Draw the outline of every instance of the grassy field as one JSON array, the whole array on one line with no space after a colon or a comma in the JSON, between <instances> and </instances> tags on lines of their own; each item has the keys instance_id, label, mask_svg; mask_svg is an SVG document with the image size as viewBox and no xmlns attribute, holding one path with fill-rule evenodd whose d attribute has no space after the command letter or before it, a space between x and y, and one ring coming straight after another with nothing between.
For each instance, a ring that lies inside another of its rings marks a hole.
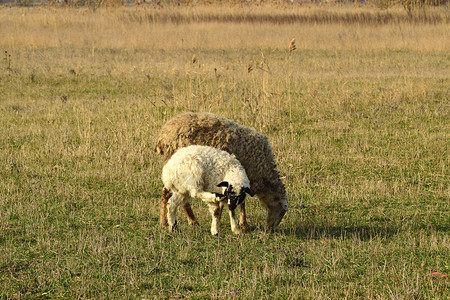
<instances>
[{"instance_id":1,"label":"grassy field","mask_svg":"<svg viewBox=\"0 0 450 300\"><path fill-rule=\"evenodd\" d=\"M126 8L0 8L0 299L68 298L171 299L183 298L294 299L446 299L450 284L448 277L431 276L433 272L450 273L449 141L450 135L450 35L448 6L407 13L401 6L385 9L369 6L306 5L296 6L204 6L156 7L146 5ZM219 238L209 235L210 217L202 201L192 203L201 226L190 228L180 210L179 218L180 233L167 233L158 225L162 161L152 150L159 129L170 117L187 110L215 112L259 130L269 137L293 207L302 204L307 208L291 211L275 231L265 230L265 213L256 199L246 200L251 231L238 237L231 232L228 219L223 216L223 234ZM273 14L292 21L274 23L266 16ZM296 50L288 51L291 38L296 38Z\"/></svg>"}]
</instances>

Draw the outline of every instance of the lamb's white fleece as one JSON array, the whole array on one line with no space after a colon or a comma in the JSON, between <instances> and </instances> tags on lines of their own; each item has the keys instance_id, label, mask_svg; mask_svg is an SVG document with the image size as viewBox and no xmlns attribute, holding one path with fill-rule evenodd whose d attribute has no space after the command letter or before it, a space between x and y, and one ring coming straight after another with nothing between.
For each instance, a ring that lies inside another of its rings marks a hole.
<instances>
[{"instance_id":1,"label":"lamb's white fleece","mask_svg":"<svg viewBox=\"0 0 450 300\"><path fill-rule=\"evenodd\" d=\"M218 198L216 193L221 194L226 194L226 187L218 187L217 185L223 182L228 183L234 195L241 195L250 188L250 183L245 170L235 156L225 151L207 146L192 145L187 147L181 148L173 155L163 168L162 175L162 179L165 188L172 191L172 195L169 200L167 205L168 211L167 216L170 230L173 230L176 225L176 210L180 205L189 201L189 198L200 198L208 204L213 218L211 229L211 233L214 235L218 234L218 228L220 225L220 217L223 207L226 203L226 199ZM236 233L241 233L236 222L234 212L230 210L230 219L232 231Z\"/></svg>"}]
</instances>

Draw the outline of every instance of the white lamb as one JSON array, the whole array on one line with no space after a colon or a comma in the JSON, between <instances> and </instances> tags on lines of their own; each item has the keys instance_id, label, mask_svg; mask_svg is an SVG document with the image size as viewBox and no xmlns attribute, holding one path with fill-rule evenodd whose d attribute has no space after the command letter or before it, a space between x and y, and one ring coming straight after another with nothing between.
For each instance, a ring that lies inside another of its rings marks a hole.
<instances>
[{"instance_id":1,"label":"white lamb","mask_svg":"<svg viewBox=\"0 0 450 300\"><path fill-rule=\"evenodd\" d=\"M162 178L165 188L172 191L172 195L167 204L167 217L169 229L173 231L176 227L176 213L177 209L180 205L188 203L190 198L199 198L208 204L212 217L211 234L218 235L219 231L221 214L224 204L228 203L231 227L232 231L238 235L241 231L237 224L234 211L237 206L245 201L246 194L253 195L250 189L250 183L245 171L239 161L232 155L225 151L207 146L192 145L178 150L163 167Z\"/></svg>"}]
</instances>

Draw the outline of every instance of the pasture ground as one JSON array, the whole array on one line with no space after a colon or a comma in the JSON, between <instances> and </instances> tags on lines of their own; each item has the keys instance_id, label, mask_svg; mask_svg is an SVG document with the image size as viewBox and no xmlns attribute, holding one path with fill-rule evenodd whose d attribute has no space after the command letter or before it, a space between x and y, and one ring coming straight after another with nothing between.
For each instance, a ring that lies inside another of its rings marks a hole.
<instances>
[{"instance_id":1,"label":"pasture ground","mask_svg":"<svg viewBox=\"0 0 450 300\"><path fill-rule=\"evenodd\" d=\"M416 23L399 7L312 6L170 7L60 8L0 8L0 280L0 299L38 298L115 298L146 299L173 298L305 299L445 299L449 289L449 278L433 277L432 272L450 274L449 207L450 42L448 8L432 8L412 14L418 18L424 12L432 19ZM251 231L238 237L232 234L225 214L220 238L209 235L210 219L205 205L199 201L192 204L201 226L190 228L180 210L178 214L181 233L167 233L159 227L159 215L161 161L153 151L155 137L163 123L176 114L187 110L212 111L257 129L269 137L293 207L304 203L306 208L292 211L275 231L265 230L265 213L256 199L248 198L247 206ZM316 17L317 22L298 21L275 24L263 16L275 11L281 14ZM369 21L371 15L394 15L394 19L384 24ZM221 15L235 16L241 14L246 21L219 19ZM296 39L296 51L287 50L292 37Z\"/></svg>"}]
</instances>

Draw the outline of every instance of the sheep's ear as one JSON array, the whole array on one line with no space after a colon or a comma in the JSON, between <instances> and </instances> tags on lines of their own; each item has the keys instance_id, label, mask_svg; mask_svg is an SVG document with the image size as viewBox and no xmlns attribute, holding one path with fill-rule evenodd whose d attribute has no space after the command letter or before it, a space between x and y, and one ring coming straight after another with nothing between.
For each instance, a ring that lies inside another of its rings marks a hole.
<instances>
[{"instance_id":1,"label":"sheep's ear","mask_svg":"<svg viewBox=\"0 0 450 300\"><path fill-rule=\"evenodd\" d=\"M229 183L225 181L224 181L220 183L216 186L219 187L228 187L229 185Z\"/></svg>"},{"instance_id":2,"label":"sheep's ear","mask_svg":"<svg viewBox=\"0 0 450 300\"><path fill-rule=\"evenodd\" d=\"M226 198L225 195L218 193L214 193L216 197L217 198L221 199L221 200Z\"/></svg>"},{"instance_id":3,"label":"sheep's ear","mask_svg":"<svg viewBox=\"0 0 450 300\"><path fill-rule=\"evenodd\" d=\"M288 204L286 200L282 200L281 199L280 204L287 213L290 214L289 212L289 208Z\"/></svg>"},{"instance_id":4,"label":"sheep's ear","mask_svg":"<svg viewBox=\"0 0 450 300\"><path fill-rule=\"evenodd\" d=\"M244 189L244 193L245 192L252 197L254 196L254 194L249 187L245 187Z\"/></svg>"}]
</instances>

